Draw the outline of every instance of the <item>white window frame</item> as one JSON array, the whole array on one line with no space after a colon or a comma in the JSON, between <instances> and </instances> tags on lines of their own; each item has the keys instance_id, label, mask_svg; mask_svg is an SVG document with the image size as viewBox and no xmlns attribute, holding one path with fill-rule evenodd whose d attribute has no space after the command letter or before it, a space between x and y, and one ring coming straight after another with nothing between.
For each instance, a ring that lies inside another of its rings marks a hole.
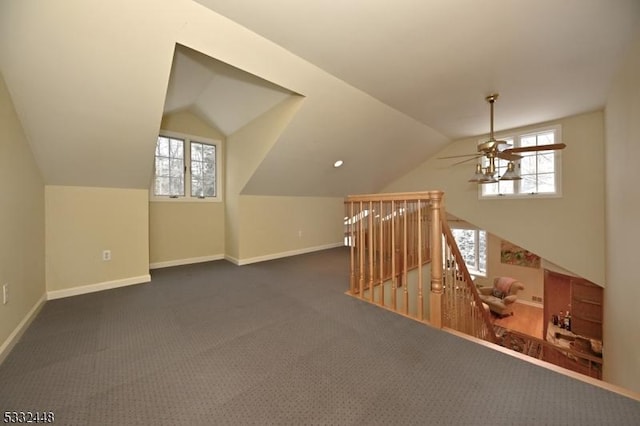
<instances>
[{"instance_id":1,"label":"white window frame","mask_svg":"<svg viewBox=\"0 0 640 426\"><path fill-rule=\"evenodd\" d=\"M476 267L471 267L468 265L466 265L470 275L486 277L488 273L487 273L489 261L488 256L489 234L486 230L470 227L458 226L460 227L452 227L452 231L456 230L473 231L474 233L474 248L476 263ZM479 245L480 237L480 232L485 232L485 251L484 255L485 261L485 270L483 271L479 270L480 260L480 243ZM455 234L454 237L455 240Z\"/></svg>"},{"instance_id":2,"label":"white window frame","mask_svg":"<svg viewBox=\"0 0 640 426\"><path fill-rule=\"evenodd\" d=\"M155 148L154 151L153 171L149 193L149 197L150 201L159 202L197 202L201 203L214 202L223 202L222 191L221 171L222 167L221 161L222 157L222 145L221 141L199 136L191 135L172 131L160 130L158 137L164 137L184 140L184 148L183 159L185 163L184 186L185 195L176 197L155 195ZM216 196L203 198L191 196L191 153L190 151L192 142L214 145L216 153L215 157L216 187Z\"/></svg>"},{"instance_id":3,"label":"white window frame","mask_svg":"<svg viewBox=\"0 0 640 426\"><path fill-rule=\"evenodd\" d=\"M554 150L554 163L555 169L554 173L555 187L555 192L551 193L527 193L519 192L520 184L519 180L514 181L514 194L484 194L483 190L485 186L493 184L478 184L478 199L483 200L508 199L539 198L558 198L562 197L562 150ZM550 126L515 132L507 132L494 136L498 140L513 140L514 144L513 148L519 147L521 138L537 134L546 133L552 131L554 132L554 143L560 143L562 140L562 128L560 124ZM519 162L516 162L517 172L520 173L520 167ZM478 143L486 142L485 138ZM497 165L500 160L496 159Z\"/></svg>"}]
</instances>

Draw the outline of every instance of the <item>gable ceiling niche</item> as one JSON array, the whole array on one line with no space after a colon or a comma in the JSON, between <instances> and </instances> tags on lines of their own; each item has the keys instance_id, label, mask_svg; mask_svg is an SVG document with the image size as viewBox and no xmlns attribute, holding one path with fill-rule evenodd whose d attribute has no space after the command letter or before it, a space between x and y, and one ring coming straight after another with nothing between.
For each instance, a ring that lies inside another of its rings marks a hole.
<instances>
[{"instance_id":1,"label":"gable ceiling niche","mask_svg":"<svg viewBox=\"0 0 640 426\"><path fill-rule=\"evenodd\" d=\"M184 46L177 44L175 50L164 108L164 114L169 114L184 110L189 110L226 136L230 135L295 93L258 77Z\"/></svg>"}]
</instances>

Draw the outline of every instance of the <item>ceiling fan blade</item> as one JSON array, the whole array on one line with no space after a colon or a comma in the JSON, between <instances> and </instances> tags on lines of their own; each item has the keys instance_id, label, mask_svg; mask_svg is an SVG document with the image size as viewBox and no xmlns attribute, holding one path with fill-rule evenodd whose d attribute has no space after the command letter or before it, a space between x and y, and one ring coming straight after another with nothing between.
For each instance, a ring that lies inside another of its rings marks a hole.
<instances>
[{"instance_id":1,"label":"ceiling fan blade","mask_svg":"<svg viewBox=\"0 0 640 426\"><path fill-rule=\"evenodd\" d=\"M438 157L437 159L449 159L454 158L469 157L473 156L476 157L482 155L480 154L475 153L476 154L453 155L455 156Z\"/></svg>"},{"instance_id":2,"label":"ceiling fan blade","mask_svg":"<svg viewBox=\"0 0 640 426\"><path fill-rule=\"evenodd\" d=\"M539 151L558 150L563 149L567 146L563 143L557 143L559 144L554 144L542 145L526 147L510 148L502 152L507 153L530 152Z\"/></svg>"},{"instance_id":3,"label":"ceiling fan blade","mask_svg":"<svg viewBox=\"0 0 640 426\"><path fill-rule=\"evenodd\" d=\"M468 162L476 159L482 157L482 155L478 155L473 158L471 158L464 160L451 164L451 166L452 166Z\"/></svg>"},{"instance_id":4,"label":"ceiling fan blade","mask_svg":"<svg viewBox=\"0 0 640 426\"><path fill-rule=\"evenodd\" d=\"M502 159L509 161L517 161L523 158L521 155L513 154L510 152L501 151L503 152L500 152L496 153L496 157Z\"/></svg>"}]
</instances>

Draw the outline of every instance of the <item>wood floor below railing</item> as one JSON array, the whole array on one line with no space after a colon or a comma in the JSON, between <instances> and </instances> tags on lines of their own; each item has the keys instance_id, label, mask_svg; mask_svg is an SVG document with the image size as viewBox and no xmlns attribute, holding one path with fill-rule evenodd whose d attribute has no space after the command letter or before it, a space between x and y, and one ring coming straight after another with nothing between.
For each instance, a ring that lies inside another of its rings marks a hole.
<instances>
[{"instance_id":1,"label":"wood floor below railing","mask_svg":"<svg viewBox=\"0 0 640 426\"><path fill-rule=\"evenodd\" d=\"M520 303L513 303L513 315L501 318L491 315L494 326L502 327L506 332L500 339L500 344L521 353L597 379L602 379L602 359L579 352L567 353L565 349L559 348L543 338L543 308Z\"/></svg>"},{"instance_id":2,"label":"wood floor below railing","mask_svg":"<svg viewBox=\"0 0 640 426\"><path fill-rule=\"evenodd\" d=\"M542 306L538 307L517 302L512 304L514 315L501 318L492 315L493 324L531 336L539 339L543 339L543 315L544 315Z\"/></svg>"}]
</instances>

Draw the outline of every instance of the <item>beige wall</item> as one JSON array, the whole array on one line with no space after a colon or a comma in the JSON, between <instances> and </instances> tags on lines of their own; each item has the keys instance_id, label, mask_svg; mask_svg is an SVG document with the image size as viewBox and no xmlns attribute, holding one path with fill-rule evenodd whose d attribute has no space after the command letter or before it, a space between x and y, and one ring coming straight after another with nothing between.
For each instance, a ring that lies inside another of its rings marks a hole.
<instances>
[{"instance_id":1,"label":"beige wall","mask_svg":"<svg viewBox=\"0 0 640 426\"><path fill-rule=\"evenodd\" d=\"M29 147L27 140L17 116L3 79L0 74L0 197L3 203L0 212L0 285L9 284L9 299L7 304L2 304L2 294L0 286L0 361L9 338L31 311L45 295L44 240L44 184Z\"/></svg>"},{"instance_id":2,"label":"beige wall","mask_svg":"<svg viewBox=\"0 0 640 426\"><path fill-rule=\"evenodd\" d=\"M259 223L269 221L268 205L261 205L260 200L269 200L269 197L260 197L242 204L241 199L248 197L241 194L246 183L267 153L276 142L286 127L299 109L304 99L300 97L290 97L228 137L226 154L225 217L226 223L225 250L227 257L235 261L240 261L248 253L265 252L265 244L258 243L260 247L256 249L246 246L252 244L252 237L243 237L253 227L259 227ZM277 249L269 250L276 253ZM277 245L277 241L272 241Z\"/></svg>"},{"instance_id":3,"label":"beige wall","mask_svg":"<svg viewBox=\"0 0 640 426\"><path fill-rule=\"evenodd\" d=\"M501 276L506 276L515 278L522 282L525 286L525 290L518 292L518 301L543 306L538 302L534 302L531 296L537 296L542 298L544 295L544 271L542 267L538 268L533 268L515 265L506 264L501 262L501 249L502 239L490 233L488 234L488 275L484 284L491 286L493 285L493 278Z\"/></svg>"},{"instance_id":4,"label":"beige wall","mask_svg":"<svg viewBox=\"0 0 640 426\"><path fill-rule=\"evenodd\" d=\"M517 279L525 285L525 290L518 292L518 302L524 302L542 307L542 303L533 301L532 296L544 297L544 259L541 259L541 264L540 268L533 268L516 265L506 264L501 262L501 252L503 239L487 231L487 277L477 276L474 281L477 284L490 287L493 286L493 282L496 277L507 276ZM450 219L449 225L453 228L472 229L477 228L473 225L456 219Z\"/></svg>"},{"instance_id":5,"label":"beige wall","mask_svg":"<svg viewBox=\"0 0 640 426\"><path fill-rule=\"evenodd\" d=\"M46 285L50 296L69 295L86 286L114 286L148 281L149 268L148 243L148 190L53 186L45 186L46 244ZM102 261L102 252L107 249L112 251L112 261Z\"/></svg>"},{"instance_id":6,"label":"beige wall","mask_svg":"<svg viewBox=\"0 0 640 426\"><path fill-rule=\"evenodd\" d=\"M151 202L149 209L149 251L151 267L167 266L224 257L224 207L222 203L214 202L195 203L187 202Z\"/></svg>"},{"instance_id":7,"label":"beige wall","mask_svg":"<svg viewBox=\"0 0 640 426\"><path fill-rule=\"evenodd\" d=\"M218 165L221 169L222 180L219 187L223 200L219 202L149 202L149 252L151 267L167 266L223 257L225 250L225 211L224 190L225 174L224 135L207 122L201 119L190 111L185 110L163 116L161 129L193 136L198 136L220 141L221 152L218 153Z\"/></svg>"},{"instance_id":8,"label":"beige wall","mask_svg":"<svg viewBox=\"0 0 640 426\"><path fill-rule=\"evenodd\" d=\"M524 128L524 130L557 123L562 125L563 142L568 144L562 155L563 197L556 198L478 200L477 185L467 182L473 171L473 164L466 163L454 166L452 160L439 160L434 157L474 153L479 137L455 141L422 165L384 188L384 192L431 190L439 189L445 191L445 207L454 215L531 251L562 267L601 285L605 285L604 248L604 125L602 112L593 112Z\"/></svg>"},{"instance_id":9,"label":"beige wall","mask_svg":"<svg viewBox=\"0 0 640 426\"><path fill-rule=\"evenodd\" d=\"M604 372L605 379L640 393L640 320L638 314L638 304L640 300L640 277L635 267L638 260L640 233L640 193L638 163L640 156L640 34L638 34L625 62L615 79L606 107L606 183L607 205L606 216L607 238L607 284L604 302L604 354L606 362Z\"/></svg>"},{"instance_id":10,"label":"beige wall","mask_svg":"<svg viewBox=\"0 0 640 426\"><path fill-rule=\"evenodd\" d=\"M289 254L293 254L313 249L331 247L343 244L344 232L344 202L343 198L300 197L241 196L239 221L241 232L239 261L243 263Z\"/></svg>"}]
</instances>

